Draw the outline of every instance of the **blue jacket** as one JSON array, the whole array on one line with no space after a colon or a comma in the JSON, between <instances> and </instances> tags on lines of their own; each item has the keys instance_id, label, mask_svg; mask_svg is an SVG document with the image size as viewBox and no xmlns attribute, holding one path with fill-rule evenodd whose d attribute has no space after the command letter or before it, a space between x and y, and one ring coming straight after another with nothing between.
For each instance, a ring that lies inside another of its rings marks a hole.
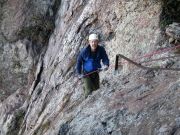
<instances>
[{"instance_id":1,"label":"blue jacket","mask_svg":"<svg viewBox=\"0 0 180 135\"><path fill-rule=\"evenodd\" d=\"M80 74L81 74L83 70L83 73L88 73L96 70L100 68L101 68L101 59L103 64L109 66L109 60L105 50L103 47L98 45L97 49L95 53L93 53L92 54L91 49L89 44L86 48L82 49L82 50L79 55L77 60L76 69L77 73Z\"/></svg>"}]
</instances>

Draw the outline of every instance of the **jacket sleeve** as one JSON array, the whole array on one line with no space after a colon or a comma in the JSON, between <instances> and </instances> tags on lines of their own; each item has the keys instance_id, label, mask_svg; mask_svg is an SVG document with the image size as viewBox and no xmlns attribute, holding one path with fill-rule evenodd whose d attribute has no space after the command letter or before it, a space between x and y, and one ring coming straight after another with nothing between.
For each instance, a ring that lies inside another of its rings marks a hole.
<instances>
[{"instance_id":1,"label":"jacket sleeve","mask_svg":"<svg viewBox=\"0 0 180 135\"><path fill-rule=\"evenodd\" d=\"M109 68L109 59L106 52L104 48L102 48L102 60L103 64L108 66Z\"/></svg>"},{"instance_id":2,"label":"jacket sleeve","mask_svg":"<svg viewBox=\"0 0 180 135\"><path fill-rule=\"evenodd\" d=\"M77 60L76 67L76 71L78 75L80 75L82 71L82 65L83 61L82 56L82 52L81 52L78 57Z\"/></svg>"}]
</instances>

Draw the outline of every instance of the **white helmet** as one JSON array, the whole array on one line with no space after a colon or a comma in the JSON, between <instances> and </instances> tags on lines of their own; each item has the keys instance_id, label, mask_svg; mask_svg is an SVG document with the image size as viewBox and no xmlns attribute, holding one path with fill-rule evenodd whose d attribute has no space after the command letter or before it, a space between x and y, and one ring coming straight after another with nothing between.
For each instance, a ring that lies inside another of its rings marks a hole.
<instances>
[{"instance_id":1,"label":"white helmet","mask_svg":"<svg viewBox=\"0 0 180 135\"><path fill-rule=\"evenodd\" d=\"M98 37L98 35L96 34L90 34L89 36L89 40L99 40Z\"/></svg>"}]
</instances>

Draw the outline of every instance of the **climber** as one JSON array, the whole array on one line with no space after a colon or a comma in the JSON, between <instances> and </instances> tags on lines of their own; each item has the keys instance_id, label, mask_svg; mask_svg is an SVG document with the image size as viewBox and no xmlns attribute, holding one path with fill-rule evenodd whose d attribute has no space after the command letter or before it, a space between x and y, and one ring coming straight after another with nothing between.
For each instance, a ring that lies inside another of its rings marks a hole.
<instances>
[{"instance_id":1,"label":"climber","mask_svg":"<svg viewBox=\"0 0 180 135\"><path fill-rule=\"evenodd\" d=\"M99 89L99 75L98 71L104 71L108 70L109 66L109 60L105 50L103 46L98 45L99 41L98 36L97 34L90 34L89 37L89 43L86 47L82 49L77 59L76 69L78 76L78 78L83 80L84 86L84 92L85 98L87 98L89 94L98 89ZM103 64L101 67L101 60Z\"/></svg>"}]
</instances>

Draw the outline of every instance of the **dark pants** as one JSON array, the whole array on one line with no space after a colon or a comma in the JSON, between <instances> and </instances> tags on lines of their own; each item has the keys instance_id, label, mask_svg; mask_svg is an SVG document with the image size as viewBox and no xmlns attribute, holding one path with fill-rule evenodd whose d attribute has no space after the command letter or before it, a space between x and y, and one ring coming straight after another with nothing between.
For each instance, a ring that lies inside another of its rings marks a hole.
<instances>
[{"instance_id":1,"label":"dark pants","mask_svg":"<svg viewBox=\"0 0 180 135\"><path fill-rule=\"evenodd\" d=\"M93 73L84 78L83 77L84 87L84 92L85 98L88 98L86 97L94 91L98 89L99 89L99 75L96 71L95 73Z\"/></svg>"}]
</instances>

